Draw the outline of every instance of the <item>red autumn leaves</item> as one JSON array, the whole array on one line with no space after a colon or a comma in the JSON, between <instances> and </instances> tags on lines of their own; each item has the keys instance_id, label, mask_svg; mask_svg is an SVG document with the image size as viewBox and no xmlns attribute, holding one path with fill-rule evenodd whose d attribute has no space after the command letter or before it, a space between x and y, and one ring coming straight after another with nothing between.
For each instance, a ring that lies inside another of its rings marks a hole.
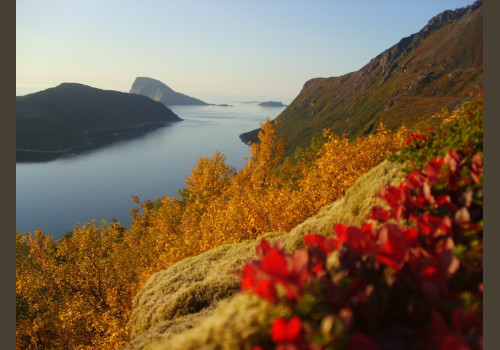
<instances>
[{"instance_id":1,"label":"red autumn leaves","mask_svg":"<svg viewBox=\"0 0 500 350\"><path fill-rule=\"evenodd\" d=\"M406 146L410 145L412 142L417 141L424 141L426 140L424 136L420 134L416 133L412 133L414 134L409 135L406 140L405 143Z\"/></svg>"},{"instance_id":2,"label":"red autumn leaves","mask_svg":"<svg viewBox=\"0 0 500 350\"><path fill-rule=\"evenodd\" d=\"M248 264L243 268L241 288L262 296L271 303L285 303L290 311L289 316L276 318L272 327L271 337L278 349L324 349L333 346L351 349L380 349L393 346L399 337L414 336L405 340L408 348L421 346L445 350L455 348L469 349L482 347L482 156L476 155L470 159L450 150L443 159L435 159L425 165L423 171L414 171L406 177L406 182L397 187L383 187L380 196L389 208L373 207L368 222L359 227L340 224L335 225L336 239L310 234L304 237L307 249L286 255L278 242L273 247L264 239L257 248L259 259ZM320 306L315 315L304 314L302 304L306 295L313 295ZM339 252L338 265L334 273L326 269L327 256L334 251ZM334 319L337 325L326 332L319 330L327 317ZM397 313L387 301L387 295L394 295L394 302L407 309ZM340 317L342 313L351 315L348 319ZM387 278L387 268L391 271L391 278ZM472 301L464 302L464 295ZM377 325L368 327L371 322Z\"/></svg>"},{"instance_id":3,"label":"red autumn leaves","mask_svg":"<svg viewBox=\"0 0 500 350\"><path fill-rule=\"evenodd\" d=\"M301 326L301 320L297 315L288 320L282 317L277 318L274 322L272 328L272 338L275 343L280 344L282 349L291 348L289 349L298 348L302 345Z\"/></svg>"},{"instance_id":4,"label":"red autumn leaves","mask_svg":"<svg viewBox=\"0 0 500 350\"><path fill-rule=\"evenodd\" d=\"M242 290L250 291L275 304L283 297L291 305L298 303L307 292L310 284L324 274L327 255L335 249L335 241L319 235L306 235L304 240L309 250L300 250L294 254L285 254L279 241L272 247L264 238L257 248L257 252L260 258L249 263L243 268L241 286ZM304 342L302 330L302 321L297 315L290 318L278 317L273 322L271 336L276 345L276 350L308 349ZM254 347L255 350L261 347Z\"/></svg>"},{"instance_id":5,"label":"red autumn leaves","mask_svg":"<svg viewBox=\"0 0 500 350\"><path fill-rule=\"evenodd\" d=\"M308 260L308 254L304 251L300 251L293 255L285 255L278 243L272 248L267 241L263 240L257 248L257 253L261 259L253 261L245 266L242 272L243 278L241 284L242 290L250 290L256 294L271 302L276 302L278 298L277 287L280 286L286 291L286 297L290 300L298 300L304 293L303 285L308 281L310 274L307 268Z\"/></svg>"}]
</instances>

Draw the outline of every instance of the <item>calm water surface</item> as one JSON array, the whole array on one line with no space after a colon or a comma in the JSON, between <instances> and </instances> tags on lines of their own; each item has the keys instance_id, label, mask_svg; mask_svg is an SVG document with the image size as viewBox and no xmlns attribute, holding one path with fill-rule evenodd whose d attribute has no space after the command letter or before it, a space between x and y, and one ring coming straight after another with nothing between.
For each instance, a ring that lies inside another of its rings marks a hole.
<instances>
[{"instance_id":1,"label":"calm water surface","mask_svg":"<svg viewBox=\"0 0 500 350\"><path fill-rule=\"evenodd\" d=\"M245 103L253 98L207 98L209 102L230 104L234 107L202 106L184 106L170 107L183 121L154 131L140 138L121 142L77 156L64 158L44 163L24 163L16 164L16 232L33 232L37 228L57 238L66 232L71 231L75 223L91 220L102 221L114 217L124 226L129 227L130 219L129 210L137 205L130 200L131 195L138 195L141 200L152 199L162 196L174 196L180 188L184 187L186 176L196 164L199 157L212 156L217 149L227 157L227 163L239 169L244 165L243 157L249 155L248 147L239 140L239 134L257 127L267 117L274 119L284 108L263 108L254 103Z\"/></svg>"}]
</instances>

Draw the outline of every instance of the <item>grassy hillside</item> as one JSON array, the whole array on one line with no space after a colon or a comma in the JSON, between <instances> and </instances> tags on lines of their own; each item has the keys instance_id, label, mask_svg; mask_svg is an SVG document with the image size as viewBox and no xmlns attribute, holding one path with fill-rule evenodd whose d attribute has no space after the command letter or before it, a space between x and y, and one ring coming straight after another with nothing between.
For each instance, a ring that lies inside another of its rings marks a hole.
<instances>
[{"instance_id":1,"label":"grassy hillside","mask_svg":"<svg viewBox=\"0 0 500 350\"><path fill-rule=\"evenodd\" d=\"M312 79L305 83L301 92L287 108L275 119L281 123L280 133L289 139L289 152L293 152L297 146L307 147L313 136L320 136L323 129L329 128L336 134L347 134L352 137L374 133L378 124L382 122L391 129L404 124L410 128L428 124L429 117L445 108L451 110L459 107L464 100L468 98L469 92L482 89L483 84L482 51L482 17L483 7L480 1L469 7L453 11L446 11L435 17L419 32L406 38L373 59L360 70L338 77ZM257 142L257 130L240 135L244 142Z\"/></svg>"},{"instance_id":2,"label":"grassy hillside","mask_svg":"<svg viewBox=\"0 0 500 350\"><path fill-rule=\"evenodd\" d=\"M88 146L93 142L111 142L113 133L129 130L140 130L141 125L163 125L167 123L181 120L176 114L160 103L151 100L143 96L93 88L85 85L72 83L64 83L58 86L36 93L24 96L16 97L16 149L25 149L39 151L55 151Z\"/></svg>"}]
</instances>

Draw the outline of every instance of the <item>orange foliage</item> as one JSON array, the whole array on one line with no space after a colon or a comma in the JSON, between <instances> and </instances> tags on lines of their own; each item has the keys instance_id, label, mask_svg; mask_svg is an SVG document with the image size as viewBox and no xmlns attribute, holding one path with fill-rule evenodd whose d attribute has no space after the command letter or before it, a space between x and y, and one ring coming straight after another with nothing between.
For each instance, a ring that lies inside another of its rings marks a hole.
<instances>
[{"instance_id":1,"label":"orange foliage","mask_svg":"<svg viewBox=\"0 0 500 350\"><path fill-rule=\"evenodd\" d=\"M103 224L98 228L93 223L75 227L72 235L55 242L48 236L39 231L23 236L17 234L16 279L16 291L17 313L16 322L17 348L21 349L118 349L124 345L129 338L127 326L130 313L130 302L137 289L135 265L131 264L127 255L121 253L119 248L122 244L124 228L114 223L110 225Z\"/></svg>"},{"instance_id":2,"label":"orange foliage","mask_svg":"<svg viewBox=\"0 0 500 350\"><path fill-rule=\"evenodd\" d=\"M255 238L264 233L272 231L287 231L308 217L314 215L320 207L337 199L365 172L402 147L406 136L406 128L391 132L380 126L377 134L352 141L325 130L325 141L317 153L306 160L283 159L285 151L285 140L277 136L278 123L267 120L261 127L260 142L250 146L251 156L242 170L237 171L225 164L225 156L217 152L212 157L200 159L186 181L186 187L180 191L180 198L165 197L159 202L144 201L139 210L132 210L133 219L129 231L116 223L96 225L87 223L82 226L75 226L72 235L56 242L37 230L34 235L17 235L16 256L17 347L25 349L118 349L129 340L128 324L133 296L151 274L185 258L224 244Z\"/></svg>"},{"instance_id":3,"label":"orange foliage","mask_svg":"<svg viewBox=\"0 0 500 350\"><path fill-rule=\"evenodd\" d=\"M165 268L176 261L221 245L255 238L264 233L272 231L288 231L306 218L313 215L324 205L342 197L346 190L363 174L384 159L386 155L397 151L403 146L407 131L404 127L392 133L380 124L377 134L350 141L345 137L325 131L325 141L313 160L293 162L289 159L283 159L285 151L285 140L277 135L279 124L268 121L260 126L259 142L250 146L251 157L242 170L236 172L225 164L225 157L217 152L213 157L200 159L186 181L187 187L181 191L181 199L164 199L157 210L149 210L150 202L143 202L143 213L132 225L131 231L141 231L157 238L157 245L147 251L156 252L153 258L158 262L153 270ZM144 220L150 224L146 229L143 225Z\"/></svg>"}]
</instances>

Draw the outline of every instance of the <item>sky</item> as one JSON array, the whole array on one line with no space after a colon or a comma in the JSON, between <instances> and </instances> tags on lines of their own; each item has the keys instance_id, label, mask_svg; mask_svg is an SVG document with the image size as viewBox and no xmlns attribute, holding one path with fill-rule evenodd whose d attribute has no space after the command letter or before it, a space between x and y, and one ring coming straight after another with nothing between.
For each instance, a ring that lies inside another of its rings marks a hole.
<instances>
[{"instance_id":1,"label":"sky","mask_svg":"<svg viewBox=\"0 0 500 350\"><path fill-rule=\"evenodd\" d=\"M64 82L76 82L102 89L128 92L135 78L141 76L158 79L176 91L196 97L212 95L268 96L281 97L287 104L299 93L304 83L311 78L338 76L360 69L373 58L402 39L422 29L431 18L443 11L471 5L474 0L328 0L289 1L237 0L226 1L220 0L140 0L16 0L16 95L37 91L56 86Z\"/></svg>"}]
</instances>

